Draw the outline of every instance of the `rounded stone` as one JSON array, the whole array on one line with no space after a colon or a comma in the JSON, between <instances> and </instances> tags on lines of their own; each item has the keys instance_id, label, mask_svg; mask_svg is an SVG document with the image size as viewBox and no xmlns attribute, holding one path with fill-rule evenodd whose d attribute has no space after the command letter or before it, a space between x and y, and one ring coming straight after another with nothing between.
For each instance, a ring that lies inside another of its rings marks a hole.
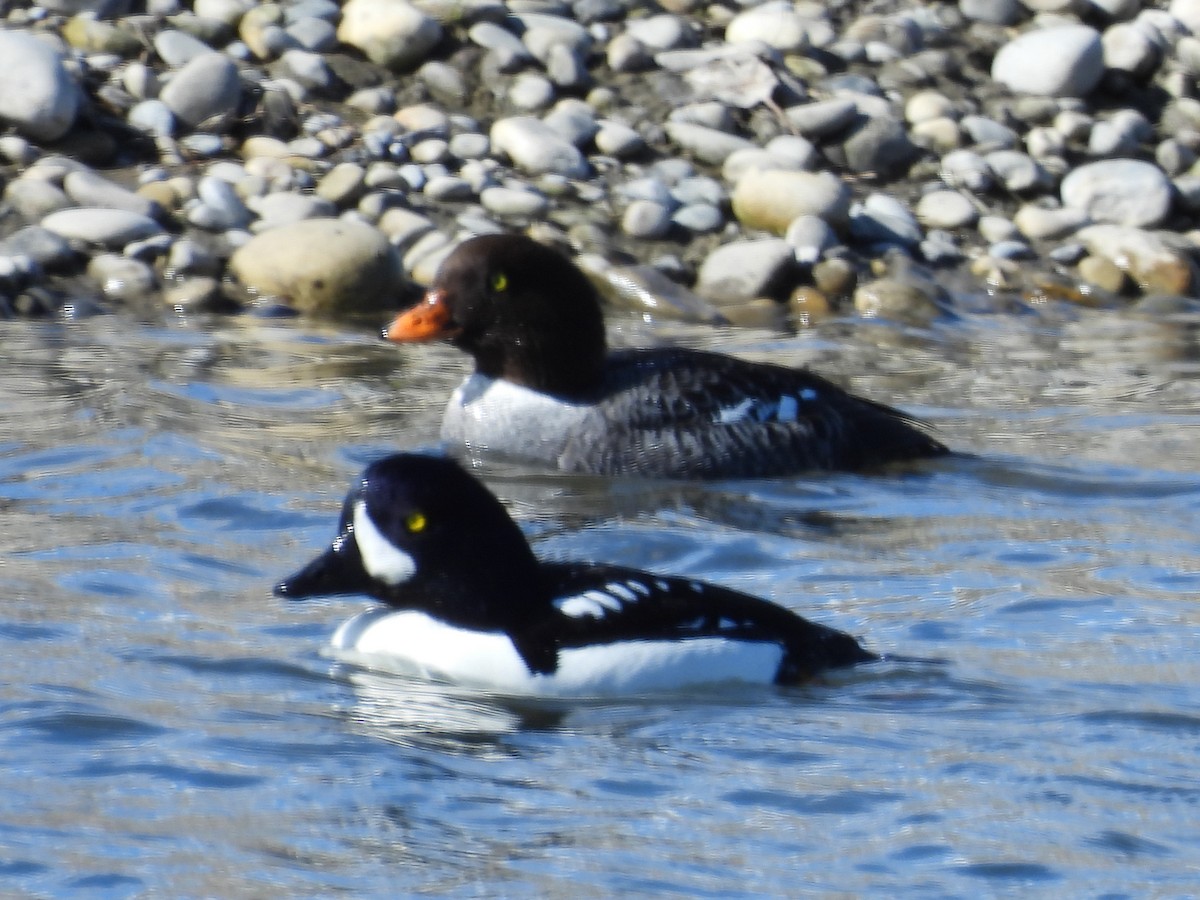
<instances>
[{"instance_id":1,"label":"rounded stone","mask_svg":"<svg viewBox=\"0 0 1200 900\"><path fill-rule=\"evenodd\" d=\"M64 136L74 124L80 105L80 92L67 72L60 54L48 43L24 32L0 30L0 109L0 120L12 124L19 133L36 141L54 141Z\"/></svg>"},{"instance_id":2,"label":"rounded stone","mask_svg":"<svg viewBox=\"0 0 1200 900\"><path fill-rule=\"evenodd\" d=\"M86 207L98 207L127 210L150 218L160 217L163 212L161 207L153 201L88 169L81 168L67 174L63 181L63 189L76 205Z\"/></svg>"},{"instance_id":3,"label":"rounded stone","mask_svg":"<svg viewBox=\"0 0 1200 900\"><path fill-rule=\"evenodd\" d=\"M767 3L745 10L734 17L725 28L725 41L731 44L760 42L785 53L793 53L805 51L810 44L806 21L796 9L796 4L782 0L771 0Z\"/></svg>"},{"instance_id":4,"label":"rounded stone","mask_svg":"<svg viewBox=\"0 0 1200 900\"><path fill-rule=\"evenodd\" d=\"M978 219L978 211L975 205L966 195L954 190L939 190L923 195L917 204L915 212L918 221L930 228L953 229L973 226Z\"/></svg>"},{"instance_id":5,"label":"rounded stone","mask_svg":"<svg viewBox=\"0 0 1200 900\"><path fill-rule=\"evenodd\" d=\"M863 316L925 322L937 316L940 311L927 289L923 286L899 278L880 278L860 286L854 291L853 305Z\"/></svg>"},{"instance_id":6,"label":"rounded stone","mask_svg":"<svg viewBox=\"0 0 1200 900\"><path fill-rule=\"evenodd\" d=\"M222 130L237 113L241 97L241 83L236 66L230 58L220 53L210 52L194 58L174 74L162 90L159 98L183 124L192 129L204 123L206 130Z\"/></svg>"},{"instance_id":7,"label":"rounded stone","mask_svg":"<svg viewBox=\"0 0 1200 900\"><path fill-rule=\"evenodd\" d=\"M143 239L164 232L158 222L146 215L121 209L89 208L74 208L57 211L45 217L41 223L43 227L63 237L94 245L116 248L122 247L130 242Z\"/></svg>"},{"instance_id":8,"label":"rounded stone","mask_svg":"<svg viewBox=\"0 0 1200 900\"><path fill-rule=\"evenodd\" d=\"M701 161L714 165L721 165L736 150L756 147L753 142L745 138L712 128L687 122L673 121L666 124L665 129L672 141Z\"/></svg>"},{"instance_id":9,"label":"rounded stone","mask_svg":"<svg viewBox=\"0 0 1200 900\"><path fill-rule=\"evenodd\" d=\"M538 218L544 215L549 208L549 201L545 195L533 190L499 186L485 188L480 195L480 201L485 210L501 218Z\"/></svg>"},{"instance_id":10,"label":"rounded stone","mask_svg":"<svg viewBox=\"0 0 1200 900\"><path fill-rule=\"evenodd\" d=\"M391 69L404 70L419 66L442 37L442 27L437 21L403 0L349 0L342 9L342 16L337 33L338 40L360 50L373 62Z\"/></svg>"},{"instance_id":11,"label":"rounded stone","mask_svg":"<svg viewBox=\"0 0 1200 900\"><path fill-rule=\"evenodd\" d=\"M117 254L103 253L92 258L87 267L87 274L100 284L102 292L109 299L125 301L137 300L146 297L156 290L158 286L157 278L152 268L142 261Z\"/></svg>"},{"instance_id":12,"label":"rounded stone","mask_svg":"<svg viewBox=\"0 0 1200 900\"><path fill-rule=\"evenodd\" d=\"M810 173L772 170L766 171L750 170L738 181L731 198L734 214L745 227L784 234L792 220L803 215L817 216L837 228L847 223L851 197L850 189L841 179L829 172Z\"/></svg>"},{"instance_id":13,"label":"rounded stone","mask_svg":"<svg viewBox=\"0 0 1200 900\"><path fill-rule=\"evenodd\" d=\"M345 311L382 309L400 288L402 277L396 251L380 231L364 223L349 220L313 219L278 227L259 234L236 251L230 259L230 270L245 286L261 295L284 298L300 312L326 314Z\"/></svg>"},{"instance_id":14,"label":"rounded stone","mask_svg":"<svg viewBox=\"0 0 1200 900\"><path fill-rule=\"evenodd\" d=\"M991 73L993 80L1005 85L1014 92L1057 97L1084 97L1097 86L1104 71L1104 55L1100 35L1092 28L1081 25L1057 25L1026 32L1003 46L994 56Z\"/></svg>"},{"instance_id":15,"label":"rounded stone","mask_svg":"<svg viewBox=\"0 0 1200 900\"><path fill-rule=\"evenodd\" d=\"M765 296L786 272L796 265L792 246L782 239L763 239L759 240L738 241L720 246L708 255L699 269L695 291L703 297L717 303L738 303Z\"/></svg>"},{"instance_id":16,"label":"rounded stone","mask_svg":"<svg viewBox=\"0 0 1200 900\"><path fill-rule=\"evenodd\" d=\"M1094 222L1139 227L1151 227L1162 222L1169 213L1172 200L1172 186L1166 175L1155 165L1137 160L1116 159L1099 161L1081 166L1066 176L1061 183L1061 198L1065 206L1083 210Z\"/></svg>"},{"instance_id":17,"label":"rounded stone","mask_svg":"<svg viewBox=\"0 0 1200 900\"><path fill-rule=\"evenodd\" d=\"M491 130L490 139L493 147L504 153L521 169L527 173L537 175L552 173L571 178L582 178L590 171L587 161L576 147L539 119L531 117L512 117L496 121Z\"/></svg>"},{"instance_id":18,"label":"rounded stone","mask_svg":"<svg viewBox=\"0 0 1200 900\"><path fill-rule=\"evenodd\" d=\"M621 226L623 233L635 238L656 239L663 237L669 232L672 224L671 209L649 200L634 200L626 209L622 217Z\"/></svg>"},{"instance_id":19,"label":"rounded stone","mask_svg":"<svg viewBox=\"0 0 1200 900\"><path fill-rule=\"evenodd\" d=\"M1013 219L1013 223L1024 237L1033 240L1053 240L1066 237L1089 223L1088 214L1083 210L1071 207L1063 207L1054 209L1035 204L1027 204L1018 210Z\"/></svg>"}]
</instances>

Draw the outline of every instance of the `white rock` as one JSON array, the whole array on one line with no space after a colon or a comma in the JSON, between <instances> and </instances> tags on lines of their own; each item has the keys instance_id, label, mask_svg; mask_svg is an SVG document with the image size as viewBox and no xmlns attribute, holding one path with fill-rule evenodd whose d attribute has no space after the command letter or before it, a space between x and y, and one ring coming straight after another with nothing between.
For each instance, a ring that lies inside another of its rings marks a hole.
<instances>
[{"instance_id":1,"label":"white rock","mask_svg":"<svg viewBox=\"0 0 1200 900\"><path fill-rule=\"evenodd\" d=\"M50 214L42 220L41 225L48 230L66 238L104 247L119 248L133 241L140 240L163 232L162 226L150 217L126 210L97 208L74 208L61 210Z\"/></svg>"},{"instance_id":2,"label":"white rock","mask_svg":"<svg viewBox=\"0 0 1200 900\"><path fill-rule=\"evenodd\" d=\"M671 209L649 200L634 200L626 209L622 217L621 224L622 231L631 237L647 239L655 239L663 237L669 232L672 222Z\"/></svg>"},{"instance_id":3,"label":"white rock","mask_svg":"<svg viewBox=\"0 0 1200 900\"><path fill-rule=\"evenodd\" d=\"M741 302L758 298L785 269L796 264L792 246L784 239L773 239L738 241L720 246L705 259L699 270L695 290L700 296L718 303Z\"/></svg>"},{"instance_id":4,"label":"white rock","mask_svg":"<svg viewBox=\"0 0 1200 900\"><path fill-rule=\"evenodd\" d=\"M600 127L594 138L597 149L602 153L620 159L641 152L645 147L645 142L640 133L633 128L620 122L608 120L600 122Z\"/></svg>"},{"instance_id":5,"label":"white rock","mask_svg":"<svg viewBox=\"0 0 1200 900\"><path fill-rule=\"evenodd\" d=\"M803 265L811 265L819 261L824 251L837 245L838 239L836 234L823 219L816 216L802 215L793 220L789 225L784 236L785 241L794 248L796 260Z\"/></svg>"},{"instance_id":6,"label":"white rock","mask_svg":"<svg viewBox=\"0 0 1200 900\"><path fill-rule=\"evenodd\" d=\"M148 99L140 102L133 106L127 115L127 121L129 125L148 134L158 137L170 137L174 134L176 125L175 116L167 105L158 99Z\"/></svg>"},{"instance_id":7,"label":"white rock","mask_svg":"<svg viewBox=\"0 0 1200 900\"><path fill-rule=\"evenodd\" d=\"M80 106L80 92L66 71L61 57L50 44L25 32L0 30L0 121L11 123L21 134L38 141L53 141L64 136L73 125Z\"/></svg>"},{"instance_id":8,"label":"white rock","mask_svg":"<svg viewBox=\"0 0 1200 900\"><path fill-rule=\"evenodd\" d=\"M507 155L519 168L528 173L538 175L552 173L571 178L584 178L590 170L587 161L576 147L539 119L531 117L518 116L498 120L491 129L490 138L493 147Z\"/></svg>"},{"instance_id":9,"label":"white rock","mask_svg":"<svg viewBox=\"0 0 1200 900\"><path fill-rule=\"evenodd\" d=\"M810 43L806 20L797 10L795 4L786 0L771 0L766 3L746 10L736 15L725 28L725 40L732 44L760 42L786 53L793 53L806 50Z\"/></svg>"},{"instance_id":10,"label":"white rock","mask_svg":"<svg viewBox=\"0 0 1200 900\"><path fill-rule=\"evenodd\" d=\"M179 68L198 56L213 52L213 48L193 36L181 31L173 29L164 29L156 34L153 39L154 49L167 65L172 68Z\"/></svg>"},{"instance_id":11,"label":"white rock","mask_svg":"<svg viewBox=\"0 0 1200 900\"><path fill-rule=\"evenodd\" d=\"M1015 24L1022 16L1022 8L1020 3L1015 0L959 0L959 9L964 17L970 20L1005 26Z\"/></svg>"},{"instance_id":12,"label":"white rock","mask_svg":"<svg viewBox=\"0 0 1200 900\"><path fill-rule=\"evenodd\" d=\"M669 137L682 148L704 162L715 165L722 165L729 155L740 149L751 148L755 146L753 142L747 139L703 126L674 121L666 123L665 129Z\"/></svg>"},{"instance_id":13,"label":"white rock","mask_svg":"<svg viewBox=\"0 0 1200 900\"><path fill-rule=\"evenodd\" d=\"M655 51L666 51L693 46L696 42L695 37L687 21L680 17L667 14L661 14L638 19L631 18L626 21L626 27L629 34L644 46Z\"/></svg>"},{"instance_id":14,"label":"white rock","mask_svg":"<svg viewBox=\"0 0 1200 900\"><path fill-rule=\"evenodd\" d=\"M204 123L206 130L222 130L237 114L241 96L241 83L236 66L230 58L221 53L210 52L194 58L174 74L160 93L160 98L179 121L192 129Z\"/></svg>"},{"instance_id":15,"label":"white rock","mask_svg":"<svg viewBox=\"0 0 1200 900\"><path fill-rule=\"evenodd\" d=\"M1156 165L1136 160L1116 159L1096 162L1079 167L1064 178L1060 187L1063 205L1083 210L1094 222L1139 227L1151 227L1162 222L1169 213L1172 200L1172 186L1166 175Z\"/></svg>"},{"instance_id":16,"label":"white rock","mask_svg":"<svg viewBox=\"0 0 1200 900\"><path fill-rule=\"evenodd\" d=\"M1005 85L1015 92L1057 97L1084 97L1096 87L1104 71L1104 56L1100 36L1093 28L1080 25L1057 25L1026 32L1003 46L994 56L991 73L993 79Z\"/></svg>"},{"instance_id":17,"label":"white rock","mask_svg":"<svg viewBox=\"0 0 1200 900\"><path fill-rule=\"evenodd\" d=\"M913 215L902 202L887 194L872 193L862 203L852 205L850 212L850 233L855 240L870 244L894 244L904 246L915 246L923 237L922 230Z\"/></svg>"},{"instance_id":18,"label":"white rock","mask_svg":"<svg viewBox=\"0 0 1200 900\"><path fill-rule=\"evenodd\" d=\"M1200 0L1172 0L1168 7L1168 12L1185 26L1193 35L1200 34Z\"/></svg>"},{"instance_id":19,"label":"white rock","mask_svg":"<svg viewBox=\"0 0 1200 900\"><path fill-rule=\"evenodd\" d=\"M1136 77L1143 78L1150 77L1162 62L1162 49L1138 23L1118 23L1107 28L1102 36L1103 55L1104 63L1107 68L1128 72Z\"/></svg>"},{"instance_id":20,"label":"white rock","mask_svg":"<svg viewBox=\"0 0 1200 900\"><path fill-rule=\"evenodd\" d=\"M540 218L549 209L549 202L545 195L533 190L497 186L484 189L480 195L480 201L484 209L502 218Z\"/></svg>"},{"instance_id":21,"label":"white rock","mask_svg":"<svg viewBox=\"0 0 1200 900\"><path fill-rule=\"evenodd\" d=\"M772 170L767 171L751 170L746 172L736 185L731 198L733 210L739 221L747 227L783 234L794 219L803 215L817 216L837 228L847 223L851 194L849 188L835 175L827 171L815 173Z\"/></svg>"},{"instance_id":22,"label":"white rock","mask_svg":"<svg viewBox=\"0 0 1200 900\"><path fill-rule=\"evenodd\" d=\"M1072 207L1048 208L1035 204L1028 204L1019 209L1012 221L1023 236L1031 240L1056 240L1072 234L1090 222L1086 211Z\"/></svg>"},{"instance_id":23,"label":"white rock","mask_svg":"<svg viewBox=\"0 0 1200 900\"><path fill-rule=\"evenodd\" d=\"M979 214L975 205L966 195L954 190L936 190L922 196L916 206L915 213L918 221L930 228L954 229L973 226L978 219Z\"/></svg>"},{"instance_id":24,"label":"white rock","mask_svg":"<svg viewBox=\"0 0 1200 900\"><path fill-rule=\"evenodd\" d=\"M148 217L153 218L162 213L158 204L115 182L109 180L88 169L80 169L67 174L63 182L63 189L77 206L121 209Z\"/></svg>"},{"instance_id":25,"label":"white rock","mask_svg":"<svg viewBox=\"0 0 1200 900\"><path fill-rule=\"evenodd\" d=\"M347 309L379 309L394 296L401 280L398 260L394 250L380 231L364 223L348 220L312 219L276 228L258 235L236 251L230 259L230 271L246 285L261 294L286 298L298 309L309 312L325 313Z\"/></svg>"},{"instance_id":26,"label":"white rock","mask_svg":"<svg viewBox=\"0 0 1200 900\"><path fill-rule=\"evenodd\" d=\"M430 50L442 39L442 27L437 21L403 0L350 0L342 7L342 17L336 34L339 40L360 50L374 63L394 69L412 69L424 62Z\"/></svg>"},{"instance_id":27,"label":"white rock","mask_svg":"<svg viewBox=\"0 0 1200 900\"><path fill-rule=\"evenodd\" d=\"M108 253L102 253L92 258L87 267L87 274L99 283L104 294L110 299L126 301L135 300L145 297L157 288L158 284L154 270L144 262L121 255Z\"/></svg>"}]
</instances>

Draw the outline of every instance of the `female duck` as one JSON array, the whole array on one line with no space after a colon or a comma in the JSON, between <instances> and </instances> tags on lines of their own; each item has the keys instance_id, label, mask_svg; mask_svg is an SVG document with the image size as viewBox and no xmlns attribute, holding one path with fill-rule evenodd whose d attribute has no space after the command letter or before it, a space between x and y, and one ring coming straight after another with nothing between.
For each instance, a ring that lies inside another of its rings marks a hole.
<instances>
[{"instance_id":1,"label":"female duck","mask_svg":"<svg viewBox=\"0 0 1200 900\"><path fill-rule=\"evenodd\" d=\"M585 275L557 251L517 235L486 235L467 240L450 254L425 298L393 321L383 335L394 342L446 340L475 358L475 372L454 392L445 413L441 434L450 446L580 473L683 478L725 478L774 476L810 470L862 470L892 462L942 455L948 450L901 411L848 393L812 372L687 349L667 348L608 351L598 295Z\"/></svg>"}]
</instances>

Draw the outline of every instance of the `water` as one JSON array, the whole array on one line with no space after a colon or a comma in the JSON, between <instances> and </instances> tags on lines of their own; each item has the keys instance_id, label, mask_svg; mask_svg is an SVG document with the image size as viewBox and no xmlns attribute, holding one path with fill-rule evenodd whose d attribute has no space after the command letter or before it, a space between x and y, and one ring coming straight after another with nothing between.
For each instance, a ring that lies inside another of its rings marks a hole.
<instances>
[{"instance_id":1,"label":"water","mask_svg":"<svg viewBox=\"0 0 1200 900\"><path fill-rule=\"evenodd\" d=\"M795 337L670 327L669 338L817 369L932 420L947 443L973 454L894 475L689 485L566 478L495 466L487 476L544 556L581 556L702 577L766 596L861 637L874 650L913 658L855 670L797 690L723 690L663 699L561 704L510 701L338 667L320 652L335 626L365 604L355 601L285 604L269 588L330 539L346 483L367 461L397 447L427 446L464 362L446 347L386 347L363 328L227 319L152 326L114 317L64 325L4 322L0 412L0 561L6 598L0 620L0 882L11 896L393 896L435 891L458 895L771 894L1162 896L1190 894L1200 885L1200 602L1200 466L1197 321L1046 308L1021 317L973 315L926 329L836 324ZM650 329L624 322L618 340L645 341Z\"/></svg>"}]
</instances>

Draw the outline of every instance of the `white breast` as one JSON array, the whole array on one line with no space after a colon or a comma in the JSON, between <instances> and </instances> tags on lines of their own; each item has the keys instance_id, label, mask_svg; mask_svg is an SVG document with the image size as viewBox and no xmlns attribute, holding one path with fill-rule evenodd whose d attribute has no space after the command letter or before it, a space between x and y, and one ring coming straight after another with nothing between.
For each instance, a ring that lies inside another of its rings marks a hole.
<instances>
[{"instance_id":1,"label":"white breast","mask_svg":"<svg viewBox=\"0 0 1200 900\"><path fill-rule=\"evenodd\" d=\"M556 463L568 439L590 413L588 407L569 403L506 381L472 374L453 392L446 409L442 427L442 440L474 451L511 457Z\"/></svg>"},{"instance_id":2,"label":"white breast","mask_svg":"<svg viewBox=\"0 0 1200 900\"><path fill-rule=\"evenodd\" d=\"M707 638L678 641L632 641L562 650L558 669L553 675L531 674L506 634L456 628L420 612L392 610L380 607L362 613L341 625L330 641L334 649L366 665L388 671L463 684L511 695L558 697L630 696L725 682L772 683L783 656L778 644Z\"/></svg>"}]
</instances>

